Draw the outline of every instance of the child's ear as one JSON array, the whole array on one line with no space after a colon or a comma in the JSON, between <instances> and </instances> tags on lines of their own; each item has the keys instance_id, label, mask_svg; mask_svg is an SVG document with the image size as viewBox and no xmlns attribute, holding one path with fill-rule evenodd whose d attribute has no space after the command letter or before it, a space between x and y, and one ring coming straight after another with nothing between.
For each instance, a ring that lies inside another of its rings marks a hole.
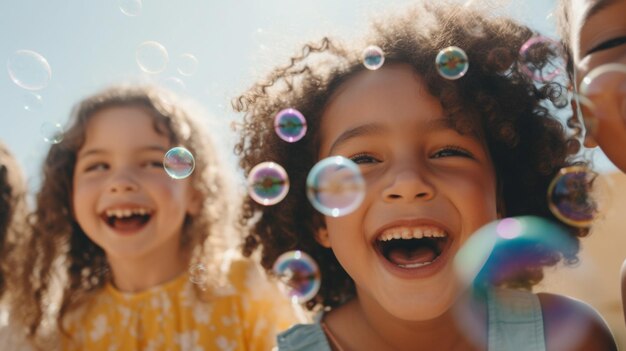
<instances>
[{"instance_id":1,"label":"child's ear","mask_svg":"<svg viewBox=\"0 0 626 351\"><path fill-rule=\"evenodd\" d=\"M331 248L331 245L328 231L324 225L317 230L315 237L316 241L321 245L326 248Z\"/></svg>"}]
</instances>

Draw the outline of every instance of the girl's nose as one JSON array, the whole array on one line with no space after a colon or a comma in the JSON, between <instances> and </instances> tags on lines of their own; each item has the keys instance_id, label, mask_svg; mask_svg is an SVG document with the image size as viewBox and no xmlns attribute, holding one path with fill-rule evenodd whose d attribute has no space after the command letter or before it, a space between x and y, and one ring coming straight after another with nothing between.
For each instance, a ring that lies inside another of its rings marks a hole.
<instances>
[{"instance_id":1,"label":"girl's nose","mask_svg":"<svg viewBox=\"0 0 626 351\"><path fill-rule=\"evenodd\" d=\"M119 193L132 192L137 191L138 187L137 183L128 172L120 172L114 176L109 185L109 192L114 193Z\"/></svg>"},{"instance_id":2,"label":"girl's nose","mask_svg":"<svg viewBox=\"0 0 626 351\"><path fill-rule=\"evenodd\" d=\"M383 192L384 201L391 202L399 201L410 202L418 200L423 200L427 201L433 198L435 194L435 188L424 176L414 169L406 170L394 175L393 181Z\"/></svg>"}]
</instances>

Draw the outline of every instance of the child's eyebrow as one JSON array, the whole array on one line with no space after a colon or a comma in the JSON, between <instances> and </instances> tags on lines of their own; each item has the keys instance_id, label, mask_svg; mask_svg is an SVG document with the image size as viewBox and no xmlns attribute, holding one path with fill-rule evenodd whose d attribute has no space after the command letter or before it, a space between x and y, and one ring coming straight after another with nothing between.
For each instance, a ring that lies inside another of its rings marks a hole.
<instances>
[{"instance_id":1,"label":"child's eyebrow","mask_svg":"<svg viewBox=\"0 0 626 351\"><path fill-rule=\"evenodd\" d=\"M618 3L619 0L596 0L594 3L583 16L583 19L581 23L582 24L586 23L590 18L594 16L599 12L613 5Z\"/></svg>"},{"instance_id":2,"label":"child's eyebrow","mask_svg":"<svg viewBox=\"0 0 626 351\"><path fill-rule=\"evenodd\" d=\"M107 151L103 149L95 148L91 149L88 149L80 152L77 156L79 158L83 158L89 156L108 153L107 152ZM136 150L137 152L141 152L156 151L164 153L167 151L165 148L159 145L151 145L147 146L141 147Z\"/></svg>"},{"instance_id":3,"label":"child's eyebrow","mask_svg":"<svg viewBox=\"0 0 626 351\"><path fill-rule=\"evenodd\" d=\"M381 123L369 123L352 128L345 131L333 142L329 150L329 154L332 154L334 149L348 141L354 138L366 135L379 135L384 134L389 131L388 127ZM423 127L425 130L434 131L445 129L453 129L451 123L448 119L435 118L423 123Z\"/></svg>"},{"instance_id":4,"label":"child's eyebrow","mask_svg":"<svg viewBox=\"0 0 626 351\"><path fill-rule=\"evenodd\" d=\"M346 143L349 140L360 136L369 135L378 135L383 134L388 131L387 127L380 123L369 123L352 128L345 131L333 142L328 153L332 154L333 150L342 144Z\"/></svg>"}]
</instances>

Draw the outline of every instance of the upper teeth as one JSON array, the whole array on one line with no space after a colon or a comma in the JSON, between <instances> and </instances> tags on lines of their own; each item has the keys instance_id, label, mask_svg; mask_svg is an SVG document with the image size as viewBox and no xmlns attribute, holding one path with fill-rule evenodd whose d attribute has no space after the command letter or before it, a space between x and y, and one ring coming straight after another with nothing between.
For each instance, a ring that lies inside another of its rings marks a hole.
<instances>
[{"instance_id":1,"label":"upper teeth","mask_svg":"<svg viewBox=\"0 0 626 351\"><path fill-rule=\"evenodd\" d=\"M385 230L378 238L377 240L382 241L387 241L395 239L420 239L424 237L433 237L442 238L447 236L444 230L438 227L430 226L422 226L418 227L396 227Z\"/></svg>"},{"instance_id":2,"label":"upper teeth","mask_svg":"<svg viewBox=\"0 0 626 351\"><path fill-rule=\"evenodd\" d=\"M110 209L105 211L105 214L109 217L113 217L122 218L129 217L133 215L145 215L150 213L151 211L149 209L143 208L136 208L132 209Z\"/></svg>"}]
</instances>

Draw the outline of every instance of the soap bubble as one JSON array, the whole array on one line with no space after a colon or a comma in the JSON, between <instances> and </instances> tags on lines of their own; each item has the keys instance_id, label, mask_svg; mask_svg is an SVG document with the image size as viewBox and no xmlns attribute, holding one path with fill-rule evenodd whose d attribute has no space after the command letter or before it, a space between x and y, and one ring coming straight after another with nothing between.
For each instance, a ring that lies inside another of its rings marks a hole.
<instances>
[{"instance_id":1,"label":"soap bubble","mask_svg":"<svg viewBox=\"0 0 626 351\"><path fill-rule=\"evenodd\" d=\"M465 75L469 68L469 63L467 55L461 48L454 46L450 46L440 51L436 58L436 66L439 74L444 78L451 80L459 79Z\"/></svg>"},{"instance_id":2,"label":"soap bubble","mask_svg":"<svg viewBox=\"0 0 626 351\"><path fill-rule=\"evenodd\" d=\"M7 62L7 67L8 73L12 81L21 88L29 90L41 90L47 86L51 78L51 68L45 57L35 51L27 50L18 50L10 56Z\"/></svg>"},{"instance_id":3,"label":"soap bubble","mask_svg":"<svg viewBox=\"0 0 626 351\"><path fill-rule=\"evenodd\" d=\"M524 43L520 49L521 69L523 72L536 81L541 82L550 82L565 71L566 64L563 56L563 47L557 42L544 36L535 36Z\"/></svg>"},{"instance_id":4,"label":"soap bubble","mask_svg":"<svg viewBox=\"0 0 626 351\"><path fill-rule=\"evenodd\" d=\"M365 182L362 176L358 165L352 161L342 156L333 156L322 160L315 165L308 174L307 181L307 196L313 206L321 213L328 216L337 217L349 214L358 208L362 202L365 196Z\"/></svg>"},{"instance_id":5,"label":"soap bubble","mask_svg":"<svg viewBox=\"0 0 626 351\"><path fill-rule=\"evenodd\" d=\"M384 53L380 47L371 45L367 47L362 54L362 60L365 67L370 70L376 70L383 66L385 59Z\"/></svg>"},{"instance_id":6,"label":"soap bubble","mask_svg":"<svg viewBox=\"0 0 626 351\"><path fill-rule=\"evenodd\" d=\"M142 6L142 0L118 0L119 8L122 13L127 16L132 17L138 16L141 14Z\"/></svg>"},{"instance_id":7,"label":"soap bubble","mask_svg":"<svg viewBox=\"0 0 626 351\"><path fill-rule=\"evenodd\" d=\"M186 76L190 76L194 75L197 71L198 67L198 62L197 58L193 55L189 53L184 53L179 56L178 61L178 65L177 70L181 75Z\"/></svg>"},{"instance_id":8,"label":"soap bubble","mask_svg":"<svg viewBox=\"0 0 626 351\"><path fill-rule=\"evenodd\" d=\"M185 148L181 147L175 147L166 152L163 165L165 170L170 177L176 179L183 179L189 177L195 169L195 160L191 152Z\"/></svg>"},{"instance_id":9,"label":"soap bubble","mask_svg":"<svg viewBox=\"0 0 626 351\"><path fill-rule=\"evenodd\" d=\"M272 162L264 162L255 166L250 172L248 178L248 193L251 198L258 203L267 206L276 204L283 200L289 191L289 181L288 176L283 167L276 163Z\"/></svg>"},{"instance_id":10,"label":"soap bubble","mask_svg":"<svg viewBox=\"0 0 626 351\"><path fill-rule=\"evenodd\" d=\"M303 303L315 297L321 285L321 275L317 264L309 255L299 250L285 252L279 256L273 266L273 271L285 285L286 293L293 303Z\"/></svg>"},{"instance_id":11,"label":"soap bubble","mask_svg":"<svg viewBox=\"0 0 626 351\"><path fill-rule=\"evenodd\" d=\"M163 45L155 41L146 41L139 45L136 51L136 61L142 71L151 74L157 74L165 70L169 59L167 51Z\"/></svg>"},{"instance_id":12,"label":"soap bubble","mask_svg":"<svg viewBox=\"0 0 626 351\"><path fill-rule=\"evenodd\" d=\"M41 126L40 131L44 141L51 144L56 144L60 143L63 139L64 135L64 131L62 126L60 123L52 122L44 122Z\"/></svg>"},{"instance_id":13,"label":"soap bubble","mask_svg":"<svg viewBox=\"0 0 626 351\"><path fill-rule=\"evenodd\" d=\"M274 123L274 127L277 134L281 139L291 143L299 141L306 134L307 128L306 119L298 110L291 108L283 109L275 116Z\"/></svg>"}]
</instances>

